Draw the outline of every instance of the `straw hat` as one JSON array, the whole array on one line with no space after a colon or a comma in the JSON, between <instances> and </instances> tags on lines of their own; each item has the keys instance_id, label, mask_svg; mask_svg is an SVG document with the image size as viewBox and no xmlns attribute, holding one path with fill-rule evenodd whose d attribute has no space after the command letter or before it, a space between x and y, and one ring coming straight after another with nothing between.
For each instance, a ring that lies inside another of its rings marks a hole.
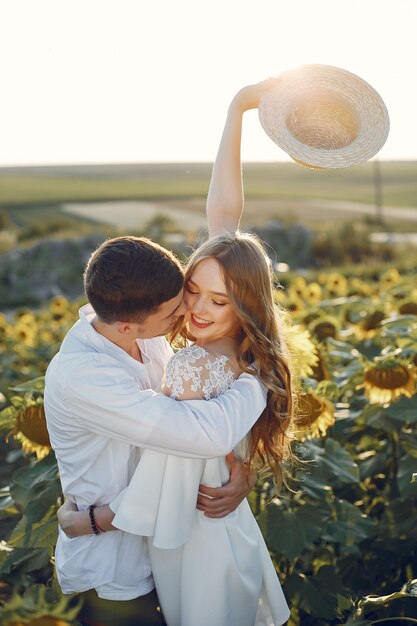
<instances>
[{"instance_id":1,"label":"straw hat","mask_svg":"<svg viewBox=\"0 0 417 626\"><path fill-rule=\"evenodd\" d=\"M382 98L369 84L355 74L336 67L325 65L306 65L282 73L277 77L275 86L261 97L259 108L259 117L264 130L273 141L296 161L302 165L313 168L339 168L357 165L370 159L381 149L387 138L389 130L389 115Z\"/></svg>"}]
</instances>

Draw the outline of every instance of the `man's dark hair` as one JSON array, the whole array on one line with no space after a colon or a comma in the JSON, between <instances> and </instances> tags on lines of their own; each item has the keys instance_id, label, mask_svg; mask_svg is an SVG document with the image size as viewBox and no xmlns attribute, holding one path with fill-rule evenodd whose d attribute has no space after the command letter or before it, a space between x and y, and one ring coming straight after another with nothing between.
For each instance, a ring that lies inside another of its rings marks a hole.
<instances>
[{"instance_id":1,"label":"man's dark hair","mask_svg":"<svg viewBox=\"0 0 417 626\"><path fill-rule=\"evenodd\" d=\"M149 315L156 311L161 304L175 297L183 286L183 269L178 259L169 251L157 244L145 238L130 236L112 238L101 244L91 256L84 271L84 286L87 297L100 319L107 323L122 321L140 323Z\"/></svg>"}]
</instances>

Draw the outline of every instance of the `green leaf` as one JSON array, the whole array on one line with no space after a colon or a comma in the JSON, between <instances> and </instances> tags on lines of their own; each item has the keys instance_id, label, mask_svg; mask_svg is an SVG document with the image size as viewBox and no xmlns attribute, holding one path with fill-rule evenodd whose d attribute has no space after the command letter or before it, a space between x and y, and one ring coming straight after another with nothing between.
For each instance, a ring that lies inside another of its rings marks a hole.
<instances>
[{"instance_id":1,"label":"green leaf","mask_svg":"<svg viewBox=\"0 0 417 626\"><path fill-rule=\"evenodd\" d=\"M284 555L290 560L300 556L305 547L309 546L322 533L323 527L323 522L321 512L317 507L307 504L301 506L295 510L285 510L283 506L272 503L271 502L259 517L259 523L269 547L279 555Z\"/></svg>"},{"instance_id":2,"label":"green leaf","mask_svg":"<svg viewBox=\"0 0 417 626\"><path fill-rule=\"evenodd\" d=\"M22 407L26 406L27 402L26 402L25 398L24 398L20 396L12 396L10 399L11 404L15 407L15 408L20 410Z\"/></svg>"},{"instance_id":3,"label":"green leaf","mask_svg":"<svg viewBox=\"0 0 417 626\"><path fill-rule=\"evenodd\" d=\"M360 475L361 481L369 477L373 477L378 474L382 474L386 475L390 470L389 450L387 449L377 451L371 456L370 456L360 463Z\"/></svg>"},{"instance_id":4,"label":"green leaf","mask_svg":"<svg viewBox=\"0 0 417 626\"><path fill-rule=\"evenodd\" d=\"M417 317L414 315L408 314L410 315L398 315L394 317L387 318L381 322L381 326L388 327L407 327L405 328L413 327L417 327Z\"/></svg>"},{"instance_id":5,"label":"green leaf","mask_svg":"<svg viewBox=\"0 0 417 626\"><path fill-rule=\"evenodd\" d=\"M35 484L30 490L28 494L28 504L25 510L25 516L30 524L40 521L50 508L56 506L58 497L61 495L61 487L58 480L54 480Z\"/></svg>"},{"instance_id":6,"label":"green leaf","mask_svg":"<svg viewBox=\"0 0 417 626\"><path fill-rule=\"evenodd\" d=\"M11 494L15 501L25 507L30 501L30 495L31 491L35 486L45 482L58 480L58 468L54 454L51 451L45 458L30 465L21 468L14 473L10 486Z\"/></svg>"},{"instance_id":7,"label":"green leaf","mask_svg":"<svg viewBox=\"0 0 417 626\"><path fill-rule=\"evenodd\" d=\"M8 575L15 570L26 572L34 571L41 569L50 562L50 555L48 550L40 548L29 549L23 548L14 548L7 556L1 565L0 570L0 578Z\"/></svg>"},{"instance_id":8,"label":"green leaf","mask_svg":"<svg viewBox=\"0 0 417 626\"><path fill-rule=\"evenodd\" d=\"M343 612L348 610L352 608L353 604L352 598L343 596L339 594L337 594L337 602L339 611Z\"/></svg>"},{"instance_id":9,"label":"green leaf","mask_svg":"<svg viewBox=\"0 0 417 626\"><path fill-rule=\"evenodd\" d=\"M56 545L58 526L55 511L51 509L40 522L31 524L25 516L20 520L13 532L9 540L9 544L14 547L29 548L52 548Z\"/></svg>"},{"instance_id":10,"label":"green leaf","mask_svg":"<svg viewBox=\"0 0 417 626\"><path fill-rule=\"evenodd\" d=\"M15 419L19 411L13 406L8 406L0 411L0 430L5 431L11 431L13 428L15 423Z\"/></svg>"},{"instance_id":11,"label":"green leaf","mask_svg":"<svg viewBox=\"0 0 417 626\"><path fill-rule=\"evenodd\" d=\"M374 429L374 430L381 431L388 433L393 433L398 431L398 421L388 414L385 409L376 405L372 405L375 410L364 411L363 414L366 420L367 425Z\"/></svg>"},{"instance_id":12,"label":"green leaf","mask_svg":"<svg viewBox=\"0 0 417 626\"><path fill-rule=\"evenodd\" d=\"M305 494L311 497L312 499L320 501L325 498L332 493L332 489L327 483L328 481L321 476L318 471L312 474L308 473L307 467L303 476L300 481L300 486Z\"/></svg>"},{"instance_id":13,"label":"green leaf","mask_svg":"<svg viewBox=\"0 0 417 626\"><path fill-rule=\"evenodd\" d=\"M359 483L359 468L348 451L343 448L339 442L331 438L326 439L324 449L315 444L310 444L310 454L312 453L315 460L310 467L312 476L320 476L323 482L327 482L332 486L339 485L342 483Z\"/></svg>"},{"instance_id":14,"label":"green leaf","mask_svg":"<svg viewBox=\"0 0 417 626\"><path fill-rule=\"evenodd\" d=\"M362 513L361 510L345 500L340 499L335 501L334 506L334 518L327 523L324 533L323 538L329 541L334 541L340 544L344 547L351 547L370 537L374 536L376 528L374 522Z\"/></svg>"},{"instance_id":15,"label":"green leaf","mask_svg":"<svg viewBox=\"0 0 417 626\"><path fill-rule=\"evenodd\" d=\"M399 460L397 478L397 479L400 492L403 497L413 496L417 496L417 485L413 480L413 474L417 468L417 450L411 450Z\"/></svg>"},{"instance_id":16,"label":"green leaf","mask_svg":"<svg viewBox=\"0 0 417 626\"><path fill-rule=\"evenodd\" d=\"M334 381L324 380L319 382L315 390L315 392L318 396L326 398L332 402L336 402L338 400L340 393L339 387Z\"/></svg>"},{"instance_id":17,"label":"green leaf","mask_svg":"<svg viewBox=\"0 0 417 626\"><path fill-rule=\"evenodd\" d=\"M10 495L10 490L8 486L0 490L0 519L3 519L10 516L17 515L21 512L16 508L15 503L13 499Z\"/></svg>"},{"instance_id":18,"label":"green leaf","mask_svg":"<svg viewBox=\"0 0 417 626\"><path fill-rule=\"evenodd\" d=\"M335 469L338 479L342 482L351 483L349 482L359 483L359 468L347 450L344 449L338 441L328 438L325 445L325 453L322 457L322 462L325 463L330 470Z\"/></svg>"},{"instance_id":19,"label":"green leaf","mask_svg":"<svg viewBox=\"0 0 417 626\"><path fill-rule=\"evenodd\" d=\"M380 522L379 533L385 540L399 539L409 545L409 551L414 550L417 539L416 510L412 508L409 500L401 499L386 502L385 510Z\"/></svg>"},{"instance_id":20,"label":"green leaf","mask_svg":"<svg viewBox=\"0 0 417 626\"><path fill-rule=\"evenodd\" d=\"M347 362L355 360L362 358L360 354L350 343L339 341L329 337L327 340L328 350L329 355L332 359L336 361Z\"/></svg>"},{"instance_id":21,"label":"green leaf","mask_svg":"<svg viewBox=\"0 0 417 626\"><path fill-rule=\"evenodd\" d=\"M284 591L286 596L291 602L291 604L297 606L310 615L328 620L332 620L338 616L342 597L343 597L343 604L349 607L352 605L347 591L338 577L337 573L333 566L323 566L315 576L307 576L303 574L292 573L287 579L284 586Z\"/></svg>"},{"instance_id":22,"label":"green leaf","mask_svg":"<svg viewBox=\"0 0 417 626\"><path fill-rule=\"evenodd\" d=\"M49 586L39 585L31 585L21 594L17 589L13 589L13 592L6 605L0 609L0 617L3 623L34 623L41 624L44 620L41 618L47 618L48 623L52 623L53 619L57 620L62 619L66 623L75 620L79 612L83 600L81 596L71 595L63 595L61 591L56 589L53 585Z\"/></svg>"},{"instance_id":23,"label":"green leaf","mask_svg":"<svg viewBox=\"0 0 417 626\"><path fill-rule=\"evenodd\" d=\"M412 396L414 397L408 398L403 396L397 401L387 408L383 410L384 414L397 421L411 423L417 423L417 395Z\"/></svg>"},{"instance_id":24,"label":"green leaf","mask_svg":"<svg viewBox=\"0 0 417 626\"><path fill-rule=\"evenodd\" d=\"M381 337L392 338L396 340L401 337L410 337L417 326L417 318L413 315L404 315L387 319L381 322Z\"/></svg>"},{"instance_id":25,"label":"green leaf","mask_svg":"<svg viewBox=\"0 0 417 626\"><path fill-rule=\"evenodd\" d=\"M13 391L18 392L32 392L44 394L45 378L46 377L42 376L31 380L27 381L16 386L9 388Z\"/></svg>"}]
</instances>

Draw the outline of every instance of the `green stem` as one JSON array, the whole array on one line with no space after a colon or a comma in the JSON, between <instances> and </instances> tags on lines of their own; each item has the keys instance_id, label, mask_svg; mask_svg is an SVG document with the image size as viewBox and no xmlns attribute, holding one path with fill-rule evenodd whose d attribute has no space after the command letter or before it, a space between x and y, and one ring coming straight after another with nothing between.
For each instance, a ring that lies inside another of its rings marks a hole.
<instances>
[{"instance_id":1,"label":"green stem","mask_svg":"<svg viewBox=\"0 0 417 626\"><path fill-rule=\"evenodd\" d=\"M398 458L399 454L398 447L399 440L398 435L395 431L390 434L390 438L392 447L392 476L395 481L398 471Z\"/></svg>"},{"instance_id":2,"label":"green stem","mask_svg":"<svg viewBox=\"0 0 417 626\"><path fill-rule=\"evenodd\" d=\"M385 622L389 622L393 620L398 620L405 621L417 624L417 619L405 617L391 617L387 618L384 618L376 620L374 620L370 622L371 626L373 626L376 624Z\"/></svg>"}]
</instances>

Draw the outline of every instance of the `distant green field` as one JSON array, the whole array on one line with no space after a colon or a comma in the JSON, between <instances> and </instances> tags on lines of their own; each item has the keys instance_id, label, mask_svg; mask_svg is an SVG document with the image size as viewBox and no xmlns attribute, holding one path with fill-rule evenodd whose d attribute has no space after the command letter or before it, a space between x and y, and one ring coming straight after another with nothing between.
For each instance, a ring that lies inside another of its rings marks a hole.
<instances>
[{"instance_id":1,"label":"distant green field","mask_svg":"<svg viewBox=\"0 0 417 626\"><path fill-rule=\"evenodd\" d=\"M106 165L102 166L66 166L27 168L0 168L0 207L10 207L20 205L58 204L64 202L133 199L151 201L181 200L187 198L204 198L207 194L212 164L205 163L175 164ZM243 168L244 174L245 194L247 198L272 199L316 199L343 200L371 204L375 203L375 161L360 166L346 169L319 171L310 170L291 163L246 163ZM402 207L417 207L417 162L380 162L382 185L382 201L385 206Z\"/></svg>"}]
</instances>

